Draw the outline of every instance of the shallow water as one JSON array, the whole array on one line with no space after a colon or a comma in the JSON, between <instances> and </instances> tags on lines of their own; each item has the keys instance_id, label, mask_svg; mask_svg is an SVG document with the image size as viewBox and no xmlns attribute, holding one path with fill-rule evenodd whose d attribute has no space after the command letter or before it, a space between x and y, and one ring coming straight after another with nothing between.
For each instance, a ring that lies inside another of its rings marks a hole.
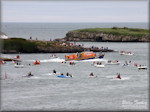
<instances>
[{"instance_id":1,"label":"shallow water","mask_svg":"<svg viewBox=\"0 0 150 112\"><path fill-rule=\"evenodd\" d=\"M1 81L1 106L2 110L47 110L51 111L56 110L76 110L80 111L85 110L123 110L128 109L135 110L133 109L141 110L148 109L148 98L149 70L139 70L134 66L134 62L141 64L147 65L149 69L148 43L128 43L94 42L83 42L84 46L92 46L92 45L100 47L102 46L117 50L124 50L133 52L136 55L132 56L119 55L119 52L105 53L104 59L100 59L104 65L107 60L119 60L121 64L119 65L107 65L103 68L97 68L92 65L93 61L97 61L99 59L91 60L87 60L76 62L76 64L71 66L68 61L66 65L61 63L64 59L64 56L71 53L59 53L55 54L60 58L58 59L49 59L51 53L43 54L20 54L21 59L24 66L24 68L15 68L13 62L9 62L1 66L1 73L3 78ZM58 73L58 74L62 73L66 74L68 72L74 76L71 78L59 78L52 74L54 68ZM125 63L125 60L131 60L131 64L128 66L120 66ZM32 77L22 77L30 72L30 71L35 75ZM2 56L15 57L17 54L2 54ZM40 60L41 64L36 66L32 64L36 60ZM92 71L97 78L89 78L88 76ZM121 73L121 80L116 79L116 73ZM5 72L7 75L7 79L4 79ZM28 65L31 64L31 66Z\"/></svg>"}]
</instances>

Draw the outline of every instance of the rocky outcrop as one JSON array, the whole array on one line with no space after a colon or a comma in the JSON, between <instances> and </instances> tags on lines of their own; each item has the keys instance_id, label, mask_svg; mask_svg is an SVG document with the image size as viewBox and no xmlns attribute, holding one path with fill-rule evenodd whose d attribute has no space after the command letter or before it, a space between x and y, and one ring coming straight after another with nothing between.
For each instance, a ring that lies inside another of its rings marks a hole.
<instances>
[{"instance_id":1,"label":"rocky outcrop","mask_svg":"<svg viewBox=\"0 0 150 112\"><path fill-rule=\"evenodd\" d=\"M107 34L103 33L99 33L83 32L71 31L67 33L65 38L63 39L66 39L68 41L91 41L95 42L93 41L100 42L149 42L149 36L137 37L129 36L119 35Z\"/></svg>"},{"instance_id":2,"label":"rocky outcrop","mask_svg":"<svg viewBox=\"0 0 150 112\"><path fill-rule=\"evenodd\" d=\"M105 49L104 49L96 47L89 48L81 46L82 45L70 45L70 42L52 41L51 42L49 41L33 40L28 40L21 38L11 38L7 39L1 39L2 42L3 40L3 48L1 50L2 53L73 53L80 52L88 50L88 51L101 52L114 52L114 50L108 49L109 48Z\"/></svg>"},{"instance_id":3,"label":"rocky outcrop","mask_svg":"<svg viewBox=\"0 0 150 112\"><path fill-rule=\"evenodd\" d=\"M76 46L78 47L63 47L57 46L45 47L47 48L39 46L38 47L38 54L39 52L42 53L71 53L80 52L84 51L84 48L82 47Z\"/></svg>"}]
</instances>

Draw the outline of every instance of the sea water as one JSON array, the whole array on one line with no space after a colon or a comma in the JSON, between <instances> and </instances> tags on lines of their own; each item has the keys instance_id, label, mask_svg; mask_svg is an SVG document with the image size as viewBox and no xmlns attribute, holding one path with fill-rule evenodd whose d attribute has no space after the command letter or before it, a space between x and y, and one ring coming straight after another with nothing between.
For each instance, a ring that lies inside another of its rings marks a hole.
<instances>
[{"instance_id":1,"label":"sea water","mask_svg":"<svg viewBox=\"0 0 150 112\"><path fill-rule=\"evenodd\" d=\"M20 54L21 62L24 66L24 68L15 68L13 62L7 62L3 65L1 65L1 73L2 77L1 82L1 109L9 111L10 110L24 111L31 110L39 111L41 110L56 111L71 110L84 111L93 110L97 111L108 110L147 110L149 97L148 94L149 86L149 43L135 43L109 42L78 42L78 44L83 44L87 47L93 46L102 47L107 47L114 50L119 51L117 52L105 52L105 55L103 59L86 60L82 61L76 61L74 65L69 65L69 62L66 62L66 64L62 63L64 60L64 56L72 53L55 53L60 58L52 59L50 57L53 53L24 54ZM58 75L62 73L65 75L68 72L74 77L70 78L60 78L52 73L54 69L56 70ZM106 66L103 68L98 68L92 65L94 61L101 61ZM138 70L138 68L134 66L135 62L142 65L148 65L148 70ZM106 65L106 60L119 60L120 65ZM132 56L127 56L118 54L121 50L130 51L135 54ZM6 57L14 57L18 54L1 54L1 56ZM128 66L122 66L126 61L131 61L131 64ZM39 65L35 65L33 64L36 59L42 63ZM121 74L122 80L116 79L117 73ZM35 76L28 78L30 77L24 77L30 72ZM98 77L94 78L89 77L91 72ZM26 36L22 32L20 35ZM36 32L41 30L36 30L36 26L35 28ZM5 78L5 74L7 74L7 78Z\"/></svg>"},{"instance_id":2,"label":"sea water","mask_svg":"<svg viewBox=\"0 0 150 112\"><path fill-rule=\"evenodd\" d=\"M66 35L66 33L72 30L87 28L111 28L115 26L118 27L138 28L147 29L149 28L148 23L138 23L134 22L136 23L2 23L2 32L6 33L8 36L9 37L15 37L20 38L18 37L29 39L31 36L33 40L34 39L37 39L35 38L42 40L53 40L57 38L64 38Z\"/></svg>"},{"instance_id":3,"label":"sea water","mask_svg":"<svg viewBox=\"0 0 150 112\"><path fill-rule=\"evenodd\" d=\"M75 65L69 65L69 61L66 64L62 63L65 55L69 55L71 53L55 53L60 58L56 59L50 59L51 53L41 54L20 54L21 59L24 66L24 68L15 68L13 62L8 62L1 66L1 72L2 76L1 85L1 106L3 110L49 110L53 111L62 110L79 110L77 111L85 110L120 110L129 109L133 110L148 109L148 94L149 74L149 70L138 70L138 68L134 66L134 62L137 62L139 64L147 65L149 69L148 61L148 43L100 43L95 42L93 43L84 43L85 46L89 46L93 44L97 46L108 46L113 48L119 51L124 50L130 51L136 55L130 56L120 55L119 52L110 52L106 53L103 59L86 60L82 61L77 61ZM68 71L74 77L65 79L57 77L57 76L52 74L54 68L59 76L62 72L65 76ZM94 61L102 61L105 66L104 68L97 68L92 65ZM119 60L120 65L105 65L106 60ZM36 59L42 63L39 65L32 65ZM89 78L88 76L92 72L98 78ZM15 57L17 54L2 54L2 56L8 56ZM131 61L131 64L128 66L122 66L126 61ZM23 77L30 72L35 75L32 77ZM121 73L121 80L116 79L117 73ZM4 73L8 74L7 75L7 79L5 79Z\"/></svg>"}]
</instances>

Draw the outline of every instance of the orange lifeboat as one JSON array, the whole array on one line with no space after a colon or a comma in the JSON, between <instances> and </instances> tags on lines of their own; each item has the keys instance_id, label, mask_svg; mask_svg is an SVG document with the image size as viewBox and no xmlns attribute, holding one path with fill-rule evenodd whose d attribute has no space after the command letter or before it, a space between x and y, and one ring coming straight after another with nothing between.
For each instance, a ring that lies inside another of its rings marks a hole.
<instances>
[{"instance_id":1,"label":"orange lifeboat","mask_svg":"<svg viewBox=\"0 0 150 112\"><path fill-rule=\"evenodd\" d=\"M65 59L66 61L77 60L91 59L98 58L103 58L104 56L104 54L99 55L95 55L97 54L93 52L82 52L80 53L72 54L68 56L66 55L65 54Z\"/></svg>"}]
</instances>

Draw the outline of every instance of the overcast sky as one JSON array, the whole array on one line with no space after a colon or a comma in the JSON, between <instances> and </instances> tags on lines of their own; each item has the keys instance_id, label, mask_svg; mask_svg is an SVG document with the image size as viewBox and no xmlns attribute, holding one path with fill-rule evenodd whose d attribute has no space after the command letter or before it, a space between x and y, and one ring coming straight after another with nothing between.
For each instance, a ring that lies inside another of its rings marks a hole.
<instances>
[{"instance_id":1,"label":"overcast sky","mask_svg":"<svg viewBox=\"0 0 150 112\"><path fill-rule=\"evenodd\" d=\"M3 0L1 3L2 7L1 16L2 22L148 22L148 16L149 2L148 0L142 1L91 1L41 1L14 1L5 1Z\"/></svg>"}]
</instances>

